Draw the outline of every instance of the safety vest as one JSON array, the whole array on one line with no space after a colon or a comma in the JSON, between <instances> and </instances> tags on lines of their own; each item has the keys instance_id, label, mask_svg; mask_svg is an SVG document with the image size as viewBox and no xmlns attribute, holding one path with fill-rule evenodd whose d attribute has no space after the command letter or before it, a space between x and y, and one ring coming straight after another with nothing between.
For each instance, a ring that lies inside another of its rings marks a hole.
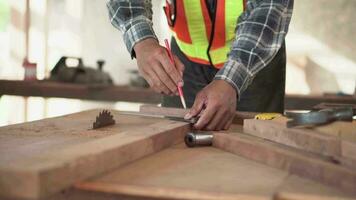
<instances>
[{"instance_id":1,"label":"safety vest","mask_svg":"<svg viewBox=\"0 0 356 200\"><path fill-rule=\"evenodd\" d=\"M238 18L244 11L245 4L245 0L217 0L214 16L210 16L206 0L176 0L171 3L166 2L166 6L164 9L170 27L180 49L191 61L202 64L211 65L217 68L221 68L227 59L227 54L229 53L231 44L235 36L235 31Z\"/></svg>"}]
</instances>

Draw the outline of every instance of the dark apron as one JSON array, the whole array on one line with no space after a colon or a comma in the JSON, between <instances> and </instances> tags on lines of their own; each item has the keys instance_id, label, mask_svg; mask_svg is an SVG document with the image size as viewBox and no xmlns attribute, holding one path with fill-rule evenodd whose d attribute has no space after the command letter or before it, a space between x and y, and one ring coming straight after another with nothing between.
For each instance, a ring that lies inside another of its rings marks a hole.
<instances>
[{"instance_id":1,"label":"dark apron","mask_svg":"<svg viewBox=\"0 0 356 200\"><path fill-rule=\"evenodd\" d=\"M282 113L284 109L285 81L286 65L286 54L285 45L284 42L277 54L270 63L257 74L249 87L241 94L240 99L237 103L237 110L241 111L262 112L277 112ZM196 95L200 91L211 82L213 81L214 77L218 70L217 69L207 65L198 64L191 61L181 52L174 38L173 37L171 44L172 51L181 61L185 65L185 70L183 75L184 85L183 89L186 102L189 108L193 105ZM175 107L182 108L179 96L164 96L162 102L162 106L167 107Z\"/></svg>"}]
</instances>

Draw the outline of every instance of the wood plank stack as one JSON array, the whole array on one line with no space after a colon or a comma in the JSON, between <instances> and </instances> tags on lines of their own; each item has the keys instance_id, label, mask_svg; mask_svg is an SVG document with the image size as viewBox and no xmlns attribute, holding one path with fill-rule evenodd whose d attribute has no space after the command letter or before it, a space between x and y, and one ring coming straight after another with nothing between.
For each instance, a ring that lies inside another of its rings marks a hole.
<instances>
[{"instance_id":1,"label":"wood plank stack","mask_svg":"<svg viewBox=\"0 0 356 200\"><path fill-rule=\"evenodd\" d=\"M70 115L4 127L0 127L0 199L48 199L52 200L85 199L208 199L347 199L356 198L356 172L354 163L355 123L343 124L339 122L314 129L287 129L283 118L270 121L259 121L252 119L255 113L237 113L236 122L246 119L243 126L236 124L227 132L214 132L213 147L188 148L183 145L184 135L192 129L188 123L159 118L125 115L117 111L111 111L117 124L95 130L90 128L100 110L93 110ZM183 116L187 111L146 106L141 109L140 113Z\"/></svg>"}]
</instances>

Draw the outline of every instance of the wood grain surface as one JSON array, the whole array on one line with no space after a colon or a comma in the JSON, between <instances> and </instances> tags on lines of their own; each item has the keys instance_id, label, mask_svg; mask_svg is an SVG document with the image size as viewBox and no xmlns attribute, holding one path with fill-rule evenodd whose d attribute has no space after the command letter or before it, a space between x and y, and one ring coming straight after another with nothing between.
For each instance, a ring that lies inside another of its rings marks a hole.
<instances>
[{"instance_id":1,"label":"wood grain surface","mask_svg":"<svg viewBox=\"0 0 356 200\"><path fill-rule=\"evenodd\" d=\"M184 134L190 129L189 124L161 119L145 118L141 117L121 115L116 111L112 111L117 124L97 130L91 130L91 124L100 110L92 110L71 115L4 127L0 128L0 196L24 198L38 198L45 197L71 185L76 182L99 174L160 150L178 142L183 142Z\"/></svg>"},{"instance_id":2,"label":"wood grain surface","mask_svg":"<svg viewBox=\"0 0 356 200\"><path fill-rule=\"evenodd\" d=\"M271 142L252 136L236 133L214 133L213 146L233 153L244 157L253 160L287 171L290 173L307 178L335 187L340 188L346 191L356 193L356 171L333 163L332 160L327 159L311 153Z\"/></svg>"},{"instance_id":3,"label":"wood grain surface","mask_svg":"<svg viewBox=\"0 0 356 200\"><path fill-rule=\"evenodd\" d=\"M252 161L212 147L194 148L186 148L183 143L144 158L125 166L119 168L98 178L77 184L76 187L83 190L98 191L106 193L112 193L169 199L272 199L275 190L287 176L286 172Z\"/></svg>"},{"instance_id":4,"label":"wood grain surface","mask_svg":"<svg viewBox=\"0 0 356 200\"><path fill-rule=\"evenodd\" d=\"M252 135L273 141L279 143L315 153L332 157L347 166L354 167L356 163L356 121L350 122L335 122L325 125L306 128L301 127L297 128L287 128L286 126L287 118L282 117L272 120L262 120L248 119L244 121L244 132Z\"/></svg>"},{"instance_id":5,"label":"wood grain surface","mask_svg":"<svg viewBox=\"0 0 356 200\"><path fill-rule=\"evenodd\" d=\"M274 199L276 200L311 199L319 200L354 199L356 195L311 180L292 175L285 171L268 166L222 150L210 147L194 148L187 148L182 144L178 144L162 151L116 169L92 180L82 182L75 185L75 189L92 193L95 192L100 196L110 195L127 196L137 199L226 199Z\"/></svg>"}]
</instances>

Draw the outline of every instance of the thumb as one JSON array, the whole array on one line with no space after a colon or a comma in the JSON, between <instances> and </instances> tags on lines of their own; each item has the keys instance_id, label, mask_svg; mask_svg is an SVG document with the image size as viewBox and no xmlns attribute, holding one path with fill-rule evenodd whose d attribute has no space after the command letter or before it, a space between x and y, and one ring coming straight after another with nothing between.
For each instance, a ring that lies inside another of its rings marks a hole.
<instances>
[{"instance_id":1,"label":"thumb","mask_svg":"<svg viewBox=\"0 0 356 200\"><path fill-rule=\"evenodd\" d=\"M205 101L205 97L204 95L200 95L198 94L191 109L189 111L184 117L186 119L191 119L191 118L196 116L200 113L203 108Z\"/></svg>"}]
</instances>

